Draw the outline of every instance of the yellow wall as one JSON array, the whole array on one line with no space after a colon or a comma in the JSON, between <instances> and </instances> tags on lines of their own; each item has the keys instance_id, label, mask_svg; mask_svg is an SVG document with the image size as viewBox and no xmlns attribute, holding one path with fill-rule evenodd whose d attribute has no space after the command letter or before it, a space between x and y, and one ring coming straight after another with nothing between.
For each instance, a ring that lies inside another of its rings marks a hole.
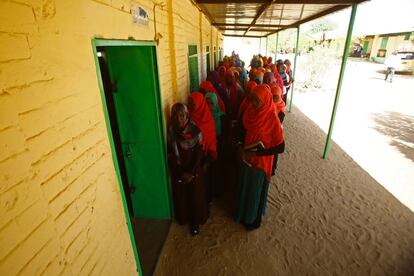
<instances>
[{"instance_id":1,"label":"yellow wall","mask_svg":"<svg viewBox=\"0 0 414 276\"><path fill-rule=\"evenodd\" d=\"M391 52L398 51L407 51L414 50L414 48L413 43L409 40L405 40L405 35L401 35L397 36L389 36L386 48L387 49L386 56L387 57L393 53ZM373 41L371 51L371 58L373 58L377 57L378 50L380 49L381 44L383 37L379 36L381 35L376 35ZM414 35L411 35L411 40L413 36Z\"/></svg>"},{"instance_id":2,"label":"yellow wall","mask_svg":"<svg viewBox=\"0 0 414 276\"><path fill-rule=\"evenodd\" d=\"M0 275L35 274L57 275L63 273L69 275L86 274L92 272L96 275L134 275L136 268L108 140L99 91L91 45L91 38L126 39L130 37L139 40L154 40L152 1L100 0L14 0L0 2ZM207 43L212 30L207 27L205 16L201 14L202 30L200 34L200 11L188 0L164 0L166 6L157 9L157 30L162 36L158 49L159 70L164 110L168 110L175 98L185 100L188 92L188 43L196 43L200 52L200 36L203 44ZM130 9L131 2L144 7L150 15L149 26L139 26L132 24ZM168 10L172 11L169 18Z\"/></svg>"}]
</instances>

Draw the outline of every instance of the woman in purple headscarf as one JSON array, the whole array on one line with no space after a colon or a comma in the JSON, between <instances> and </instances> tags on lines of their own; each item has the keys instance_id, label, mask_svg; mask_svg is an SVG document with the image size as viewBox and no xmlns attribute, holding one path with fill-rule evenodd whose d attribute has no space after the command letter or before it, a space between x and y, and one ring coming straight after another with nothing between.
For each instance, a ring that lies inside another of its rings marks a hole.
<instances>
[{"instance_id":1,"label":"woman in purple headscarf","mask_svg":"<svg viewBox=\"0 0 414 276\"><path fill-rule=\"evenodd\" d=\"M218 72L216 71L211 71L208 75L208 76L207 80L211 82L222 100L224 103L226 111L229 110L227 111L231 110L231 106L229 97L227 94L226 90L222 85L221 81L220 80L220 76Z\"/></svg>"}]
</instances>

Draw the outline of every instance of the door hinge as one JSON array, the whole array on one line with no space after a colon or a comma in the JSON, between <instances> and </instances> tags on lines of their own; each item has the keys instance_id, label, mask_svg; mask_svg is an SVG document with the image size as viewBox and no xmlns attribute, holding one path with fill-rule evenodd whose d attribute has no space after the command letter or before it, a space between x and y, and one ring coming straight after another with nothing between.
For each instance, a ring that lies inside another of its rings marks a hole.
<instances>
[{"instance_id":1,"label":"door hinge","mask_svg":"<svg viewBox=\"0 0 414 276\"><path fill-rule=\"evenodd\" d=\"M111 83L111 92L113 93L117 93L118 92L117 81L115 81Z\"/></svg>"}]
</instances>

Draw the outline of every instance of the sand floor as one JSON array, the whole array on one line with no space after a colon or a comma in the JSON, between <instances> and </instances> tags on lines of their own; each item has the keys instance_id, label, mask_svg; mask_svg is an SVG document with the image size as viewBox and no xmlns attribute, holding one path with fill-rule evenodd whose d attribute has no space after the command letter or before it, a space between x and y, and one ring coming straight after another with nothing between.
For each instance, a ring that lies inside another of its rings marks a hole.
<instances>
[{"instance_id":1,"label":"sand floor","mask_svg":"<svg viewBox=\"0 0 414 276\"><path fill-rule=\"evenodd\" d=\"M268 209L261 228L250 233L232 220L230 214L220 207L219 202L213 205L211 217L202 228L199 236L193 237L188 234L188 228L173 223L159 261L155 275L414 275L414 214L376 181L333 142L329 161L321 160L321 150L324 146L325 136L322 130L295 107L285 120L286 152L281 158L277 177L273 178L268 200Z\"/></svg>"}]
</instances>

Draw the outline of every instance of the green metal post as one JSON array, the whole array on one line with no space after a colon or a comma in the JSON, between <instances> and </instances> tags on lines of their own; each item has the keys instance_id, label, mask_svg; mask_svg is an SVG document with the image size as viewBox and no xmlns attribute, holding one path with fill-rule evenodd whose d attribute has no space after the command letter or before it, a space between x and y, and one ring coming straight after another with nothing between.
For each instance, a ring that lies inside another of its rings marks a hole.
<instances>
[{"instance_id":1,"label":"green metal post","mask_svg":"<svg viewBox=\"0 0 414 276\"><path fill-rule=\"evenodd\" d=\"M266 36L266 42L265 46L266 45L265 55L267 58L268 41L268 36Z\"/></svg>"},{"instance_id":2,"label":"green metal post","mask_svg":"<svg viewBox=\"0 0 414 276\"><path fill-rule=\"evenodd\" d=\"M277 57L278 46L278 42L279 32L276 33L276 38L275 53L275 58L274 63L276 63Z\"/></svg>"},{"instance_id":3,"label":"green metal post","mask_svg":"<svg viewBox=\"0 0 414 276\"><path fill-rule=\"evenodd\" d=\"M330 146L331 140L334 124L336 113L338 107L340 94L345 70L346 66L347 59L349 52L349 48L352 36L352 33L355 19L357 10L357 5L355 2L352 6L352 9L348 29L344 50L343 54L342 61L339 78L337 86L336 94L332 112L329 129L326 141L323 157L326 160L328 157Z\"/></svg>"},{"instance_id":4,"label":"green metal post","mask_svg":"<svg viewBox=\"0 0 414 276\"><path fill-rule=\"evenodd\" d=\"M297 35L296 39L295 54L294 60L293 75L293 79L295 79L295 75L297 66L297 58L299 46L300 28L300 26L298 26L297 29ZM291 112L293 99L294 85L294 81L291 86L290 92L291 94L289 104L289 112Z\"/></svg>"}]
</instances>

